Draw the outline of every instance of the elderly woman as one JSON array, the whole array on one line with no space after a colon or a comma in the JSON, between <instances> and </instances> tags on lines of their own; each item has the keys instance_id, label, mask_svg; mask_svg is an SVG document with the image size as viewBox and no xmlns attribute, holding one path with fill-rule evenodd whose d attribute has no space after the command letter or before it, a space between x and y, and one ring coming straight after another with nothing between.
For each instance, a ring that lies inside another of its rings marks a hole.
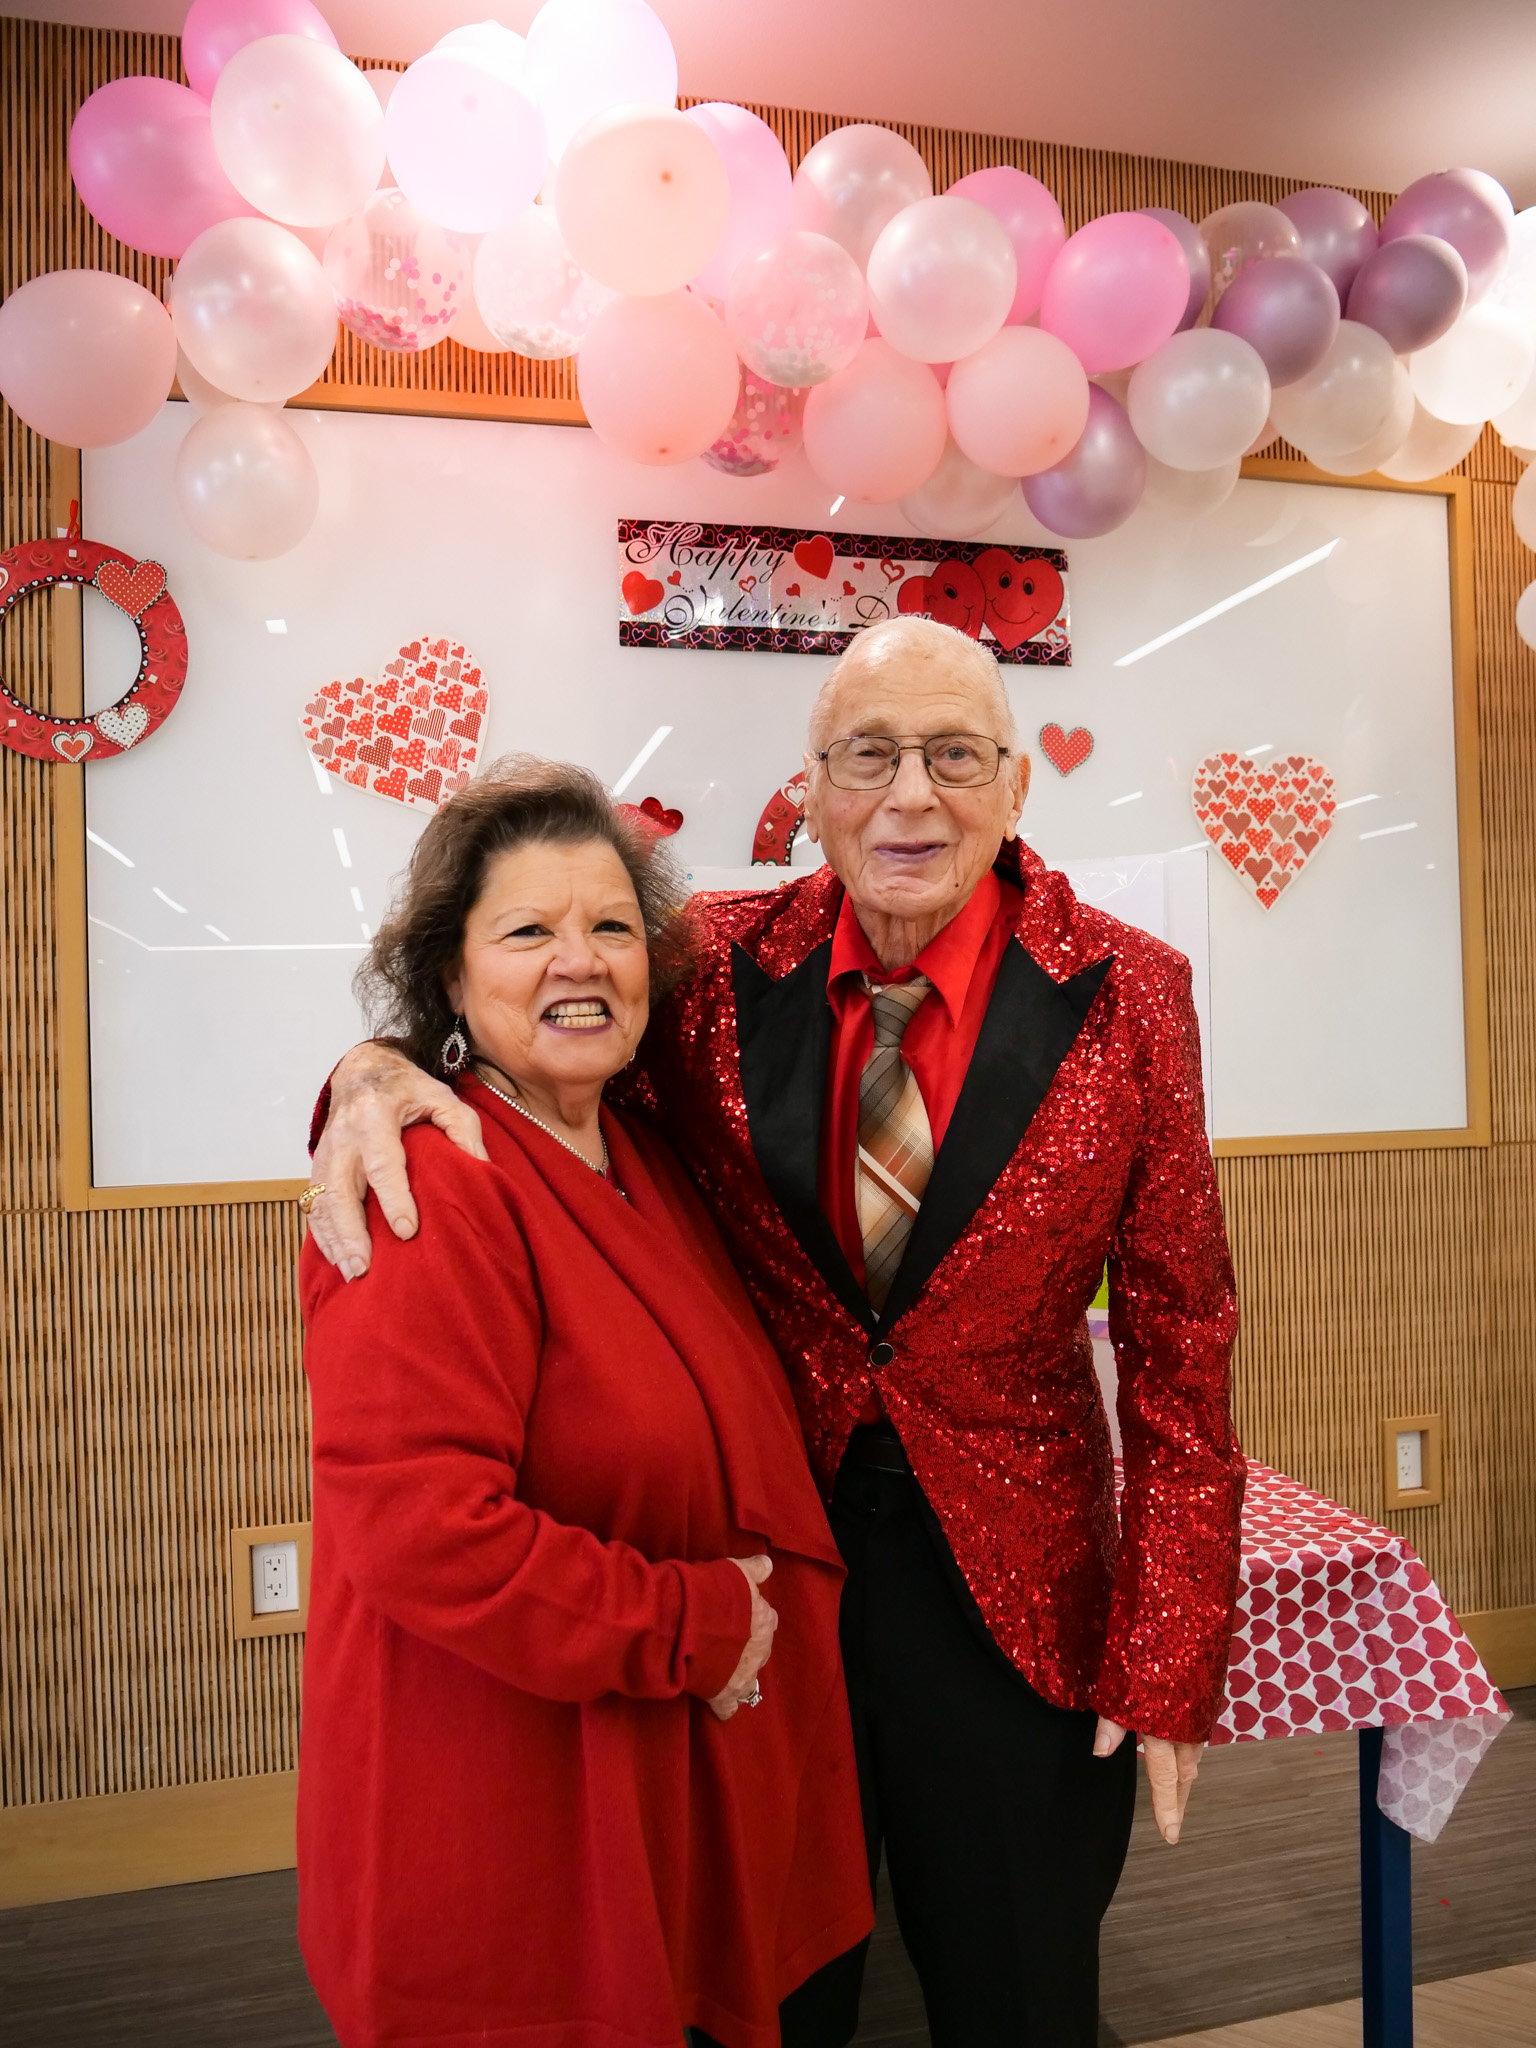
<instances>
[{"instance_id":1,"label":"elderly woman","mask_svg":"<svg viewBox=\"0 0 1536 2048\"><path fill-rule=\"evenodd\" d=\"M781 1999L868 1933L872 1913L836 1627L842 1569L809 1473L783 1372L686 1177L659 1138L602 1104L603 1085L631 1059L676 946L676 897L656 846L617 817L600 785L581 770L520 760L497 768L442 808L419 839L401 900L376 940L361 982L404 1051L450 1075L482 1117L487 1158L469 1157L428 1126L406 1138L422 1228L410 1243L382 1230L368 1280L350 1286L308 1245L300 1269L314 1415L314 1550L300 1779L300 1935L311 1975L343 2044L469 2042L514 2048L680 2048L686 2031L729 2048L776 2048Z\"/></svg>"}]
</instances>

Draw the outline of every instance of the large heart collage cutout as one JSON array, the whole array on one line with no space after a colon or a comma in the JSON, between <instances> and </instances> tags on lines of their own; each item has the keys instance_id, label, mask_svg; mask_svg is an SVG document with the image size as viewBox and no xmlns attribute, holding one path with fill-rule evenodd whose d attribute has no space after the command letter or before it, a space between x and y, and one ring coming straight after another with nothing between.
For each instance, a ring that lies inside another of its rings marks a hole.
<instances>
[{"instance_id":1,"label":"large heart collage cutout","mask_svg":"<svg viewBox=\"0 0 1536 2048\"><path fill-rule=\"evenodd\" d=\"M442 637L423 636L401 647L375 680L330 681L303 707L302 724L306 744L323 768L347 784L412 807L435 808L468 784L476 765L488 708L480 667L462 644Z\"/></svg>"},{"instance_id":2,"label":"large heart collage cutout","mask_svg":"<svg viewBox=\"0 0 1536 2048\"><path fill-rule=\"evenodd\" d=\"M1324 765L1307 756L1284 755L1262 765L1233 751L1210 755L1196 768L1191 795L1196 818L1237 879L1265 911L1270 910L1310 862L1331 829L1336 807L1334 777Z\"/></svg>"}]
</instances>

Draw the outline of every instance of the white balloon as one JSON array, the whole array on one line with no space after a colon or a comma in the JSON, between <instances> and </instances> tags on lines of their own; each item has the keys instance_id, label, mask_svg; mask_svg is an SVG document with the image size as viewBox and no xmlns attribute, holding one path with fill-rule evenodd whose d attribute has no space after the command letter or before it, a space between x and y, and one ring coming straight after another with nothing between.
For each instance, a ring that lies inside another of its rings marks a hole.
<instances>
[{"instance_id":1,"label":"white balloon","mask_svg":"<svg viewBox=\"0 0 1536 2048\"><path fill-rule=\"evenodd\" d=\"M1536 648L1536 581L1526 587L1517 603L1515 621L1517 633L1527 646Z\"/></svg>"},{"instance_id":2,"label":"white balloon","mask_svg":"<svg viewBox=\"0 0 1536 2048\"><path fill-rule=\"evenodd\" d=\"M1315 461L1349 457L1376 440L1401 401L1396 358L1386 338L1361 323L1343 319L1324 358L1308 375L1274 392L1270 415L1278 431Z\"/></svg>"},{"instance_id":3,"label":"white balloon","mask_svg":"<svg viewBox=\"0 0 1536 2048\"><path fill-rule=\"evenodd\" d=\"M951 436L939 466L927 480L901 502L901 510L921 535L948 540L969 540L986 531L1019 502L1019 481L980 468L966 457Z\"/></svg>"},{"instance_id":4,"label":"white balloon","mask_svg":"<svg viewBox=\"0 0 1536 2048\"><path fill-rule=\"evenodd\" d=\"M1233 334L1210 328L1177 333L1134 369L1127 391L1127 410L1133 430L1149 454L1170 467L1199 471L1219 467L1241 455L1261 429L1271 406L1271 386L1262 360L1248 342Z\"/></svg>"},{"instance_id":5,"label":"white balloon","mask_svg":"<svg viewBox=\"0 0 1536 2048\"><path fill-rule=\"evenodd\" d=\"M484 238L474 261L474 302L496 345L543 361L576 355L594 318L617 294L582 271L567 250L553 208L536 205Z\"/></svg>"},{"instance_id":6,"label":"white balloon","mask_svg":"<svg viewBox=\"0 0 1536 2048\"><path fill-rule=\"evenodd\" d=\"M528 67L526 39L493 19L452 28L432 46L437 50L452 49L502 73L526 93L532 90Z\"/></svg>"},{"instance_id":7,"label":"white balloon","mask_svg":"<svg viewBox=\"0 0 1536 2048\"><path fill-rule=\"evenodd\" d=\"M239 217L215 224L194 240L178 264L171 283L170 307L176 338L196 369L211 383L242 401L280 403L319 379L330 360L336 338L337 306L321 265L294 233L272 221Z\"/></svg>"},{"instance_id":8,"label":"white balloon","mask_svg":"<svg viewBox=\"0 0 1536 2048\"><path fill-rule=\"evenodd\" d=\"M1407 435L1397 452L1379 464L1380 473L1395 481L1408 482L1427 481L1444 474L1466 456L1482 433L1482 423L1454 424L1440 421L1415 401L1415 414Z\"/></svg>"},{"instance_id":9,"label":"white balloon","mask_svg":"<svg viewBox=\"0 0 1536 2048\"><path fill-rule=\"evenodd\" d=\"M442 226L463 233L484 233L513 217L532 201L547 170L545 127L534 100L503 71L480 61L473 49L454 47L429 51L410 66L391 95L385 119L388 154L401 188L422 213Z\"/></svg>"},{"instance_id":10,"label":"white balloon","mask_svg":"<svg viewBox=\"0 0 1536 2048\"><path fill-rule=\"evenodd\" d=\"M385 158L384 117L378 98L360 70L338 51L304 35L275 35L251 41L233 55L218 76L210 106L212 140L222 168L240 195L271 218L299 227L323 227L354 214L378 184Z\"/></svg>"},{"instance_id":11,"label":"white balloon","mask_svg":"<svg viewBox=\"0 0 1536 2048\"><path fill-rule=\"evenodd\" d=\"M1499 305L1512 312L1530 328L1536 329L1536 207L1528 207L1515 215L1510 232L1510 253L1507 268L1487 296L1488 302Z\"/></svg>"},{"instance_id":12,"label":"white balloon","mask_svg":"<svg viewBox=\"0 0 1536 2048\"><path fill-rule=\"evenodd\" d=\"M666 28L644 0L547 0L530 25L527 42L530 83L546 123L550 157L558 162L574 134L592 117L620 103L638 103L673 108L677 94L676 59Z\"/></svg>"},{"instance_id":13,"label":"white balloon","mask_svg":"<svg viewBox=\"0 0 1536 2048\"><path fill-rule=\"evenodd\" d=\"M239 560L265 560L289 552L309 531L319 505L319 479L307 448L281 412L269 406L230 403L204 415L193 424L176 456L174 479L178 503L193 534L215 552Z\"/></svg>"},{"instance_id":14,"label":"white balloon","mask_svg":"<svg viewBox=\"0 0 1536 2048\"><path fill-rule=\"evenodd\" d=\"M1235 488L1241 473L1241 456L1207 470L1175 469L1148 455L1146 459L1146 479L1143 501L1157 509L1185 519L1201 518L1225 504Z\"/></svg>"},{"instance_id":15,"label":"white balloon","mask_svg":"<svg viewBox=\"0 0 1536 2048\"><path fill-rule=\"evenodd\" d=\"M1532 374L1520 396L1511 405L1492 417L1492 423L1506 446L1529 446L1536 442L1536 374Z\"/></svg>"},{"instance_id":16,"label":"white balloon","mask_svg":"<svg viewBox=\"0 0 1536 2048\"><path fill-rule=\"evenodd\" d=\"M1511 515L1515 531L1521 540L1529 547L1536 547L1536 470L1527 469L1516 486L1512 496Z\"/></svg>"},{"instance_id":17,"label":"white balloon","mask_svg":"<svg viewBox=\"0 0 1536 2048\"><path fill-rule=\"evenodd\" d=\"M230 393L221 390L200 374L182 349L178 345L176 363L176 378L184 397L194 410L201 414L235 401Z\"/></svg>"},{"instance_id":18,"label":"white balloon","mask_svg":"<svg viewBox=\"0 0 1536 2048\"><path fill-rule=\"evenodd\" d=\"M1406 368L1400 359L1393 359L1393 391L1390 407L1377 431L1358 448L1344 453L1310 457L1318 467L1331 475L1346 476L1366 475L1379 470L1383 462L1392 458L1401 450L1411 429L1416 410L1416 403ZM1302 443L1304 453L1310 453Z\"/></svg>"},{"instance_id":19,"label":"white balloon","mask_svg":"<svg viewBox=\"0 0 1536 2048\"><path fill-rule=\"evenodd\" d=\"M1423 407L1444 421L1461 425L1484 420L1508 410L1525 390L1536 362L1536 343L1520 318L1506 307L1484 301L1468 308L1444 337L1410 357L1409 367L1415 393Z\"/></svg>"}]
</instances>

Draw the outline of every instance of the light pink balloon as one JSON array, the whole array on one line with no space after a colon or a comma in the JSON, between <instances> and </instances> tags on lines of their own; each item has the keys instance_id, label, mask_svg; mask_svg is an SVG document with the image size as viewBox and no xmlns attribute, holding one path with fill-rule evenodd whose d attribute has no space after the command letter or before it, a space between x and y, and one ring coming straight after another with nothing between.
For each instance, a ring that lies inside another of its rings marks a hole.
<instances>
[{"instance_id":1,"label":"light pink balloon","mask_svg":"<svg viewBox=\"0 0 1536 2048\"><path fill-rule=\"evenodd\" d=\"M100 447L126 440L147 426L169 394L176 367L176 339L164 308L153 295L131 280L101 271L71 269L46 273L17 288L0 307L0 393L29 428L69 447Z\"/></svg>"},{"instance_id":2,"label":"light pink balloon","mask_svg":"<svg viewBox=\"0 0 1536 2048\"><path fill-rule=\"evenodd\" d=\"M219 75L232 56L249 42L274 35L301 35L336 50L338 42L321 12L307 0L194 0L183 22L181 47L183 63L192 89L206 99L211 96Z\"/></svg>"},{"instance_id":3,"label":"light pink balloon","mask_svg":"<svg viewBox=\"0 0 1536 2048\"><path fill-rule=\"evenodd\" d=\"M986 531L1020 502L1018 480L979 469L950 438L941 462L933 474L901 503L901 511L921 535L942 539L969 540Z\"/></svg>"},{"instance_id":4,"label":"light pink balloon","mask_svg":"<svg viewBox=\"0 0 1536 2048\"><path fill-rule=\"evenodd\" d=\"M319 504L319 478L307 448L282 412L268 406L230 403L204 414L191 427L176 455L174 482L179 506L195 537L215 552L234 559L263 561L288 552L302 540L312 524Z\"/></svg>"},{"instance_id":5,"label":"light pink balloon","mask_svg":"<svg viewBox=\"0 0 1536 2048\"><path fill-rule=\"evenodd\" d=\"M1002 224L1014 247L1017 269L1016 292L1007 323L1017 325L1029 319L1038 309L1046 275L1067 239L1061 208L1046 186L1033 176L1011 166L994 166L968 174L949 187L949 195L968 198L985 207Z\"/></svg>"},{"instance_id":6,"label":"light pink balloon","mask_svg":"<svg viewBox=\"0 0 1536 2048\"><path fill-rule=\"evenodd\" d=\"M679 293L616 298L598 314L587 331L577 359L579 397L592 428L606 445L632 460L653 465L673 465L704 453L725 431L738 403L738 362L721 322L698 297Z\"/></svg>"},{"instance_id":7,"label":"light pink balloon","mask_svg":"<svg viewBox=\"0 0 1536 2048\"><path fill-rule=\"evenodd\" d=\"M236 191L220 165L213 146L208 103L185 87L153 76L125 76L111 81L88 96L78 111L69 136L69 162L74 184L87 208L107 231L134 248L153 255L179 257L199 232L225 218L252 215L256 210Z\"/></svg>"},{"instance_id":8,"label":"light pink balloon","mask_svg":"<svg viewBox=\"0 0 1536 2048\"><path fill-rule=\"evenodd\" d=\"M457 334L459 317L471 296L472 251L469 239L441 228L421 214L396 187L375 192L361 211L332 230L322 262L342 324L365 341L395 352L415 352L432 347L452 330Z\"/></svg>"},{"instance_id":9,"label":"light pink balloon","mask_svg":"<svg viewBox=\"0 0 1536 2048\"><path fill-rule=\"evenodd\" d=\"M644 0L543 0L526 35L530 83L547 122L550 158L558 162L576 133L590 119L616 105L639 103L672 108L677 96L677 62L665 26Z\"/></svg>"},{"instance_id":10,"label":"light pink balloon","mask_svg":"<svg viewBox=\"0 0 1536 2048\"><path fill-rule=\"evenodd\" d=\"M793 228L742 260L735 270L726 310L726 326L742 359L760 378L788 388L803 388L823 382L852 362L869 325L866 283L849 252L828 237Z\"/></svg>"},{"instance_id":11,"label":"light pink balloon","mask_svg":"<svg viewBox=\"0 0 1536 2048\"><path fill-rule=\"evenodd\" d=\"M1000 475L1017 477L1037 473L1060 463L1080 439L1089 417L1089 382L1079 359L1064 342L1036 327L1007 326L978 352L953 364L945 394L951 430L959 447L976 465Z\"/></svg>"},{"instance_id":12,"label":"light pink balloon","mask_svg":"<svg viewBox=\"0 0 1536 2048\"><path fill-rule=\"evenodd\" d=\"M809 393L803 423L805 451L812 469L830 488L851 498L879 503L896 502L917 490L940 465L946 446L945 395L929 367L900 354L886 340L865 340L850 365Z\"/></svg>"},{"instance_id":13,"label":"light pink balloon","mask_svg":"<svg viewBox=\"0 0 1536 2048\"><path fill-rule=\"evenodd\" d=\"M378 185L385 159L384 118L376 95L356 66L335 50L304 36L266 36L237 52L221 72L211 99L211 133L221 166L238 191L265 215L299 227L326 227L353 214Z\"/></svg>"},{"instance_id":14,"label":"light pink balloon","mask_svg":"<svg viewBox=\"0 0 1536 2048\"><path fill-rule=\"evenodd\" d=\"M336 337L336 304L320 262L291 232L269 220L234 220L211 227L189 247L171 282L171 311L176 337L197 370L218 388L238 399L258 403L286 400L318 379L330 360Z\"/></svg>"},{"instance_id":15,"label":"light pink balloon","mask_svg":"<svg viewBox=\"0 0 1536 2048\"><path fill-rule=\"evenodd\" d=\"M730 195L730 210L726 228L712 257L691 280L693 289L715 300L725 300L735 268L741 260L782 233L789 225L792 177L784 149L771 128L746 109L730 103L706 103L687 109L684 117L699 126L713 143L726 169Z\"/></svg>"},{"instance_id":16,"label":"light pink balloon","mask_svg":"<svg viewBox=\"0 0 1536 2048\"><path fill-rule=\"evenodd\" d=\"M867 277L871 309L882 335L902 353L922 361L948 363L973 352L998 332L1014 301L1017 267L1012 244L1001 224L980 204L963 196L945 195L916 202L893 217L877 239L870 256Z\"/></svg>"},{"instance_id":17,"label":"light pink balloon","mask_svg":"<svg viewBox=\"0 0 1536 2048\"><path fill-rule=\"evenodd\" d=\"M1090 374L1127 368L1143 360L1175 332L1185 312L1190 286L1189 268L1177 236L1165 224L1139 212L1103 214L1070 237L1046 277L1040 307L1040 326L1068 344Z\"/></svg>"},{"instance_id":18,"label":"light pink balloon","mask_svg":"<svg viewBox=\"0 0 1536 2048\"><path fill-rule=\"evenodd\" d=\"M472 52L454 47L427 52L407 69L391 95L385 113L387 155L401 189L426 216L459 233L484 234L514 217L533 201L547 170L547 141L542 115L531 99L505 73L476 61Z\"/></svg>"},{"instance_id":19,"label":"light pink balloon","mask_svg":"<svg viewBox=\"0 0 1536 2048\"><path fill-rule=\"evenodd\" d=\"M836 128L805 154L794 176L790 222L794 228L827 236L845 248L862 271L881 229L904 207L932 195L932 177L917 150L891 129L863 123Z\"/></svg>"},{"instance_id":20,"label":"light pink balloon","mask_svg":"<svg viewBox=\"0 0 1536 2048\"><path fill-rule=\"evenodd\" d=\"M555 185L555 210L565 243L578 266L597 281L625 294L657 294L675 291L697 275L719 246L730 216L731 191L725 165L704 129L673 109L644 105L620 105L594 117L571 140L560 162Z\"/></svg>"}]
</instances>

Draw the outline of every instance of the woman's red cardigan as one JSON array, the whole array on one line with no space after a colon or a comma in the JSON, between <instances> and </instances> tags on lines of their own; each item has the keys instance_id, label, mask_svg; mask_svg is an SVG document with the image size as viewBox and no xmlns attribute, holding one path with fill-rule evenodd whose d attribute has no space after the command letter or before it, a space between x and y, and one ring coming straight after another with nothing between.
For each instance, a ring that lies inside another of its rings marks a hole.
<instances>
[{"instance_id":1,"label":"woman's red cardigan","mask_svg":"<svg viewBox=\"0 0 1536 2048\"><path fill-rule=\"evenodd\" d=\"M483 2048L677 2048L688 2024L734 2048L777 2048L777 2003L813 1970L863 1937L872 1916L836 1628L842 1570L813 1484L783 1372L688 1181L654 1135L603 1112L614 1171L630 1199L473 1081L491 1163L473 1161L429 1128L406 1134L421 1233L403 1244L375 1217L373 1268L349 1286L307 1245L300 1266L314 1417L314 1553L304 1684L299 1803L300 1934L308 1968L343 2045L483 2043ZM749 1632L749 1588L730 1558L769 1548L775 1564L767 1591L781 1618L760 1706L721 1724L703 1703L729 1680Z\"/></svg>"}]
</instances>

